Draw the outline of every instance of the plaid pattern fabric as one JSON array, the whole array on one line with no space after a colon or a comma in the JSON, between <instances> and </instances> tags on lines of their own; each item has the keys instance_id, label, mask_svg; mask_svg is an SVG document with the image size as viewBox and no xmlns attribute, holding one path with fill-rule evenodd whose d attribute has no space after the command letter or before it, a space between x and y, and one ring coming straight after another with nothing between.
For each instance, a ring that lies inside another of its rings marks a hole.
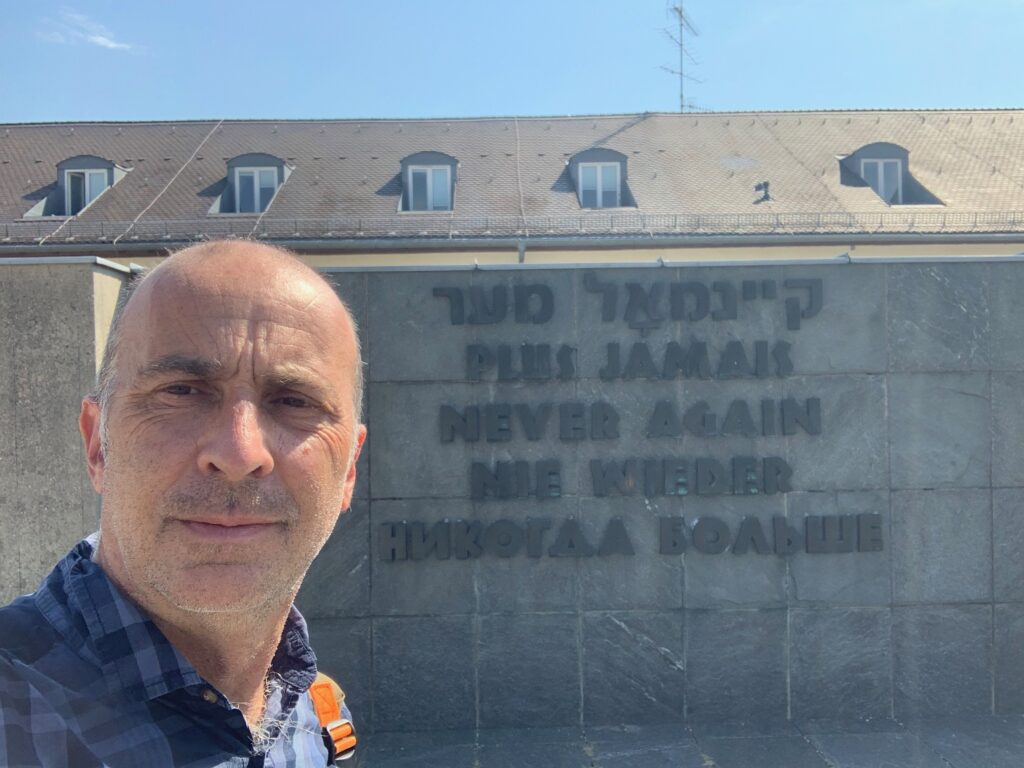
<instances>
[{"instance_id":1,"label":"plaid pattern fabric","mask_svg":"<svg viewBox=\"0 0 1024 768\"><path fill-rule=\"evenodd\" d=\"M293 606L271 668L272 691L266 704L272 743L265 753L257 753L242 713L200 675L132 601L127 600L92 559L96 534L80 542L55 568L36 593L22 597L0 611L0 765L10 768L128 766L191 768L220 766L281 767L326 766L327 753L308 689L316 674L316 665L303 618Z\"/></svg>"}]
</instances>

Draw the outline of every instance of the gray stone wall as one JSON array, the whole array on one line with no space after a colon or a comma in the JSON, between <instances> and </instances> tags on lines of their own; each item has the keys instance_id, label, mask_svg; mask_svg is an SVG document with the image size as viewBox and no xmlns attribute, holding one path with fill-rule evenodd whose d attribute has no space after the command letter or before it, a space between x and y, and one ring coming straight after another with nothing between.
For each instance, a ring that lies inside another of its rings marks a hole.
<instances>
[{"instance_id":1,"label":"gray stone wall","mask_svg":"<svg viewBox=\"0 0 1024 768\"><path fill-rule=\"evenodd\" d=\"M749 719L866 718L1024 711L1024 447L1024 335L1020 331L1024 266L1015 262L850 265L523 271L340 273L332 276L361 321L368 367L368 444L361 460L358 499L313 567L300 597L324 667L342 679L361 724L379 731ZM716 459L728 476L735 457L776 458L792 471L787 490L772 494L755 471L738 485L757 494L701 494L692 463L686 496L650 491L643 459ZM507 345L517 370L523 344L571 347L573 375L542 380L497 380L499 345ZM586 419L580 432L560 434L560 403L609 404L618 416L618 436L595 439ZM501 462L528 462L527 497L496 498L521 486L483 483L485 498L472 498L471 465L495 468ZM674 341L684 351L706 342L712 374L664 377L664 352ZM760 402L780 404L791 397L805 417L814 398L821 416L817 433L798 422L782 435L781 410L767 435ZM601 378L609 343L618 343L624 367L636 343L647 345L655 370L637 357L629 380ZM688 408L703 400L723 428L733 401L746 402L750 423L737 411L726 436L703 436ZM480 406L480 439L443 439L442 410L466 416L467 406ZM631 459L642 462L606 495L598 495L591 463ZM516 323L515 287L549 286L554 308L546 322L529 322L542 308L536 295ZM481 323L497 288L509 297L505 320ZM542 461L558 461L556 495L549 474L538 499L533 474ZM543 436L531 440L520 413L537 415L551 405ZM516 531L529 539L529 520L550 523L532 557ZM665 419L652 437L651 417L658 401L683 422L679 432ZM719 374L717 360L738 341L752 370L733 360ZM693 286L676 309L682 282L707 287L710 305L703 316ZM605 554L596 551L616 518L633 554L614 535ZM806 526L829 547L852 552L807 552ZM458 289L465 303L462 323L453 323L451 290ZM820 312L811 303L806 280L821 281ZM793 534L792 553L780 554L776 530ZM755 341L768 341L769 359L756 362ZM487 368L474 345L484 345L496 358ZM683 518L665 538L661 518ZM488 306L474 306L471 289L481 289ZM394 542L403 536L408 549L395 560Z\"/></svg>"},{"instance_id":2,"label":"gray stone wall","mask_svg":"<svg viewBox=\"0 0 1024 768\"><path fill-rule=\"evenodd\" d=\"M863 718L1024 712L1024 448L1024 336L1018 331L1024 267L1016 262L634 269L335 273L331 276L363 327L370 437L360 460L357 497L309 574L300 596L323 667L343 682L361 727L378 731L751 719ZM97 503L85 476L76 424L80 395L89 389L119 276L91 262L47 265L2 265L0 279L0 583L6 599L30 589L76 539L97 526ZM497 381L503 345L521 374L523 344L551 346L552 375ZM709 367L663 378L673 342L689 356L706 343ZM537 288L516 314L515 296L527 286L550 287L550 318ZM509 300L504 320L486 322L497 287ZM622 355L620 376L601 377L611 343ZM702 401L717 420L713 435L694 406ZM471 441L471 406L480 407L480 439ZM764 477L767 458L792 472ZM596 482L593 463L618 470ZM681 458L688 493L677 494ZM811 300L812 286L820 279L820 309ZM452 313L457 288L465 311Z\"/></svg>"},{"instance_id":3,"label":"gray stone wall","mask_svg":"<svg viewBox=\"0 0 1024 768\"><path fill-rule=\"evenodd\" d=\"M97 528L99 506L85 471L84 456L77 426L81 396L92 388L96 370L97 336L102 344L113 308L112 300L124 275L89 258L76 258L67 263L18 263L16 259L0 263L0 496L0 599L4 604L17 595L34 590L41 579L78 539Z\"/></svg>"}]
</instances>

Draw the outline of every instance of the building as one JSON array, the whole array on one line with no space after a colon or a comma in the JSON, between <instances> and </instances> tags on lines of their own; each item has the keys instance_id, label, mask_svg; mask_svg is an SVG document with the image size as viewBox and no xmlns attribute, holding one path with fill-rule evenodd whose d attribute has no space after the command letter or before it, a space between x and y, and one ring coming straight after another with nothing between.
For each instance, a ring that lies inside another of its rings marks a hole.
<instances>
[{"instance_id":1,"label":"building","mask_svg":"<svg viewBox=\"0 0 1024 768\"><path fill-rule=\"evenodd\" d=\"M440 120L248 121L0 126L0 422L14 427L0 431L0 580L7 597L30 588L74 540L96 526L97 504L83 473L75 426L80 395L90 388L119 291L136 267L202 238L250 237L286 245L326 273L349 301L364 333L369 431L356 501L312 569L300 599L324 665L344 681L361 725L381 731L558 726L712 720L876 718L1024 713L1024 526L1024 415L1024 342L1019 323L1024 274L1024 111L956 111L690 114Z\"/></svg>"},{"instance_id":2,"label":"building","mask_svg":"<svg viewBox=\"0 0 1024 768\"><path fill-rule=\"evenodd\" d=\"M172 247L204 237L255 237L296 247L318 265L625 263L708 259L1017 253L1024 224L1024 112L1007 110L688 114L432 120L226 121L12 125L0 127L0 254L7 256L89 253L143 264Z\"/></svg>"}]
</instances>

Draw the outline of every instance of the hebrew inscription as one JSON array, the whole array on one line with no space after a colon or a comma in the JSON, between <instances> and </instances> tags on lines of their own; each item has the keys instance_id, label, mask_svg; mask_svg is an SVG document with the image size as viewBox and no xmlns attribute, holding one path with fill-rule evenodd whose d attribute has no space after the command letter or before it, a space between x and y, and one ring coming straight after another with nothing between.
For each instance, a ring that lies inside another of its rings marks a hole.
<instances>
[{"instance_id":1,"label":"hebrew inscription","mask_svg":"<svg viewBox=\"0 0 1024 768\"><path fill-rule=\"evenodd\" d=\"M801 277L779 280L616 280L607 273L585 272L574 297L600 352L581 358L577 339L556 338L508 344L508 329L543 329L560 317L573 317L573 301L542 281L519 284L437 285L432 289L439 324L477 327L463 354L465 381L481 385L479 400L441 403L435 418L439 445L469 448L465 467L466 493L473 501L513 500L532 506L523 520L386 521L376 531L377 556L386 561L448 560L484 557L595 557L636 555L629 520L614 518L600 531L589 530L573 517L555 521L538 512L546 500L577 494L595 497L689 497L691 504L710 496L762 497L788 493L798 487L800 468L791 463L786 441L828 439L829 416L819 395L794 396L773 383L798 375L800 331L826 310L827 289L821 278ZM732 525L717 517L698 514L660 517L657 534L659 555L678 555L690 548L700 553L745 555L836 554L878 551L883 547L881 517L877 514L808 516L798 525L781 517L766 520L752 514ZM526 396L533 385L586 380L621 385L641 395L641 408L623 409L614 397L539 401ZM596 457L580 459L574 487L570 488L554 446L600 447ZM712 403L700 396L688 397L688 382L711 382L727 398ZM783 339L761 330L748 339L743 332L749 327L786 329ZM503 341L487 342L487 329L503 327ZM666 382L682 393L678 399L665 399ZM751 454L752 443L769 447L764 455ZM528 457L516 458L517 448L531 446ZM735 445L743 446L734 456L721 455ZM677 446L693 447L682 455L672 452ZM658 391L643 399L644 388Z\"/></svg>"}]
</instances>

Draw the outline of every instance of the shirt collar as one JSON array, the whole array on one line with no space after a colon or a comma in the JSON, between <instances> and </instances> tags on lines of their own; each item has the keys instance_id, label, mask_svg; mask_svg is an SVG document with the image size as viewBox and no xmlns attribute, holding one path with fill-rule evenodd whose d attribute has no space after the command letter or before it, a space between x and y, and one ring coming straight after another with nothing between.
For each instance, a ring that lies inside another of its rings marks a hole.
<instances>
[{"instance_id":1,"label":"shirt collar","mask_svg":"<svg viewBox=\"0 0 1024 768\"><path fill-rule=\"evenodd\" d=\"M93 558L99 534L94 534L79 542L57 566L35 594L36 603L45 617L78 653L101 667L109 689L139 700L150 700L186 686L206 684L195 669L139 607L120 591ZM310 646L305 620L292 605L270 670L297 693L306 691L316 676L316 659Z\"/></svg>"},{"instance_id":2,"label":"shirt collar","mask_svg":"<svg viewBox=\"0 0 1024 768\"><path fill-rule=\"evenodd\" d=\"M317 674L316 656L310 644L306 622L296 607L292 605L282 633L282 637L271 664L271 670L280 676L286 686L295 693L304 693L313 683Z\"/></svg>"}]
</instances>

